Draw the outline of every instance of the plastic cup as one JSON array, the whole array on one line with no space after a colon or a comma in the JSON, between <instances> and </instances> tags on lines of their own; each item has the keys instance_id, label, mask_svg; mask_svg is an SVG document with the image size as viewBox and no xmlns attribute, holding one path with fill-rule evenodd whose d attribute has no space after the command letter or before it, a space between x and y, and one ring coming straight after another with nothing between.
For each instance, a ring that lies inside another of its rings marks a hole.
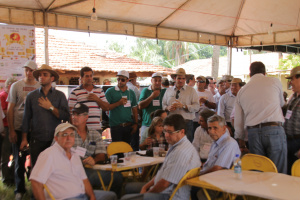
<instances>
[{"instance_id":1,"label":"plastic cup","mask_svg":"<svg viewBox=\"0 0 300 200\"><path fill-rule=\"evenodd\" d=\"M112 167L112 169L116 169L117 168L117 164L118 156L116 155L111 155L110 158L111 163Z\"/></svg>"},{"instance_id":2,"label":"plastic cup","mask_svg":"<svg viewBox=\"0 0 300 200\"><path fill-rule=\"evenodd\" d=\"M124 153L124 164L129 164L131 160L131 156L129 152L128 153Z\"/></svg>"},{"instance_id":3,"label":"plastic cup","mask_svg":"<svg viewBox=\"0 0 300 200\"><path fill-rule=\"evenodd\" d=\"M132 163L136 162L136 152L130 152L131 161Z\"/></svg>"},{"instance_id":4,"label":"plastic cup","mask_svg":"<svg viewBox=\"0 0 300 200\"><path fill-rule=\"evenodd\" d=\"M165 154L165 144L159 144L159 155L162 156Z\"/></svg>"},{"instance_id":5,"label":"plastic cup","mask_svg":"<svg viewBox=\"0 0 300 200\"><path fill-rule=\"evenodd\" d=\"M153 157L159 157L159 149L161 148L157 147L153 147Z\"/></svg>"}]
</instances>

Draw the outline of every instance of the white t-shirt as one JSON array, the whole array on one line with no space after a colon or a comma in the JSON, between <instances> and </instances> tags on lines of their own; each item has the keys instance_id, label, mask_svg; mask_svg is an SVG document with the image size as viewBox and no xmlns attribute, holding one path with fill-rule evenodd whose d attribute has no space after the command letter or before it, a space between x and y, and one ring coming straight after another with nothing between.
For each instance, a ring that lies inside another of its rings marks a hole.
<instances>
[{"instance_id":1,"label":"white t-shirt","mask_svg":"<svg viewBox=\"0 0 300 200\"><path fill-rule=\"evenodd\" d=\"M202 98L203 98L209 101L210 102L211 102L215 103L215 99L214 99L212 94L211 91L207 90L203 91L205 92L199 92L197 89L196 92L199 98L198 97L198 101ZM194 120L192 121L197 122L199 121L199 113L203 108L207 108L204 103L198 103L200 104L200 108L198 112L195 113L196 116Z\"/></svg>"},{"instance_id":2,"label":"white t-shirt","mask_svg":"<svg viewBox=\"0 0 300 200\"><path fill-rule=\"evenodd\" d=\"M203 159L207 159L210 149L211 145L213 142L213 140L205 130L200 126L196 129L194 136L194 139L192 143L196 149L199 154L200 158Z\"/></svg>"}]
</instances>

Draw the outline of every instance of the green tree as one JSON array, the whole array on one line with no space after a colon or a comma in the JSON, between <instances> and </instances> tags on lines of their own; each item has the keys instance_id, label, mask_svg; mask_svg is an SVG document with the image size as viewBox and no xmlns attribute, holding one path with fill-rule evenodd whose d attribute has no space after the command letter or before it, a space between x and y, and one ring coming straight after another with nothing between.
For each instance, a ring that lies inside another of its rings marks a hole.
<instances>
[{"instance_id":1,"label":"green tree","mask_svg":"<svg viewBox=\"0 0 300 200\"><path fill-rule=\"evenodd\" d=\"M287 58L283 59L280 59L279 64L279 65L278 69L283 70L291 69L297 66L300 66L300 55L296 55L290 54Z\"/></svg>"},{"instance_id":2,"label":"green tree","mask_svg":"<svg viewBox=\"0 0 300 200\"><path fill-rule=\"evenodd\" d=\"M124 51L124 45L120 45L119 43L115 41L111 42L106 41L107 44L108 42L108 46L109 50L111 50L115 51L119 53L123 53Z\"/></svg>"}]
</instances>

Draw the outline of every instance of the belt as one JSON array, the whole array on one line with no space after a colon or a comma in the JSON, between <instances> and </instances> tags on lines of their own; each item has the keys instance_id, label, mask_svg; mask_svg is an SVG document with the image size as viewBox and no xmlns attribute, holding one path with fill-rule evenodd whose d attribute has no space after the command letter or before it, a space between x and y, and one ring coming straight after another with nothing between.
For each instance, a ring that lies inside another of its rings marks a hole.
<instances>
[{"instance_id":1,"label":"belt","mask_svg":"<svg viewBox=\"0 0 300 200\"><path fill-rule=\"evenodd\" d=\"M132 122L125 122L127 123L123 123L119 124L119 126L124 127L131 126L132 124Z\"/></svg>"},{"instance_id":2,"label":"belt","mask_svg":"<svg viewBox=\"0 0 300 200\"><path fill-rule=\"evenodd\" d=\"M267 122L265 123L261 123L254 126L247 126L247 129L260 128L260 127L275 126L280 126L283 124L280 122Z\"/></svg>"},{"instance_id":3,"label":"belt","mask_svg":"<svg viewBox=\"0 0 300 200\"><path fill-rule=\"evenodd\" d=\"M300 138L300 134L296 134L298 135L287 135L287 139L299 139Z\"/></svg>"}]
</instances>

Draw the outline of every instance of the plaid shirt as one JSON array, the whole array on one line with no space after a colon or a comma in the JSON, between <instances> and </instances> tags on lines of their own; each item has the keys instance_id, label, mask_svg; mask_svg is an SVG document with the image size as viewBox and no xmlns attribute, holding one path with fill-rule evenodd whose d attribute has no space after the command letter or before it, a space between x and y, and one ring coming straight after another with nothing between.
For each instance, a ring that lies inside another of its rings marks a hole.
<instances>
[{"instance_id":1,"label":"plaid shirt","mask_svg":"<svg viewBox=\"0 0 300 200\"><path fill-rule=\"evenodd\" d=\"M283 126L287 135L291 136L296 135L300 135L300 96L297 96L295 93L291 98L291 99L288 103L287 108L288 110L292 110L292 114L290 117L290 119L286 119L285 117L285 122Z\"/></svg>"},{"instance_id":2,"label":"plaid shirt","mask_svg":"<svg viewBox=\"0 0 300 200\"><path fill-rule=\"evenodd\" d=\"M86 153L83 159L84 159L90 156L94 157L97 154L102 153L106 154L106 148L102 140L101 135L98 131L92 129L90 130L87 129L87 136L85 140L86 141L82 141L82 138L78 135L77 131L75 137L75 142L73 146L74 147L80 146L86 149Z\"/></svg>"}]
</instances>

